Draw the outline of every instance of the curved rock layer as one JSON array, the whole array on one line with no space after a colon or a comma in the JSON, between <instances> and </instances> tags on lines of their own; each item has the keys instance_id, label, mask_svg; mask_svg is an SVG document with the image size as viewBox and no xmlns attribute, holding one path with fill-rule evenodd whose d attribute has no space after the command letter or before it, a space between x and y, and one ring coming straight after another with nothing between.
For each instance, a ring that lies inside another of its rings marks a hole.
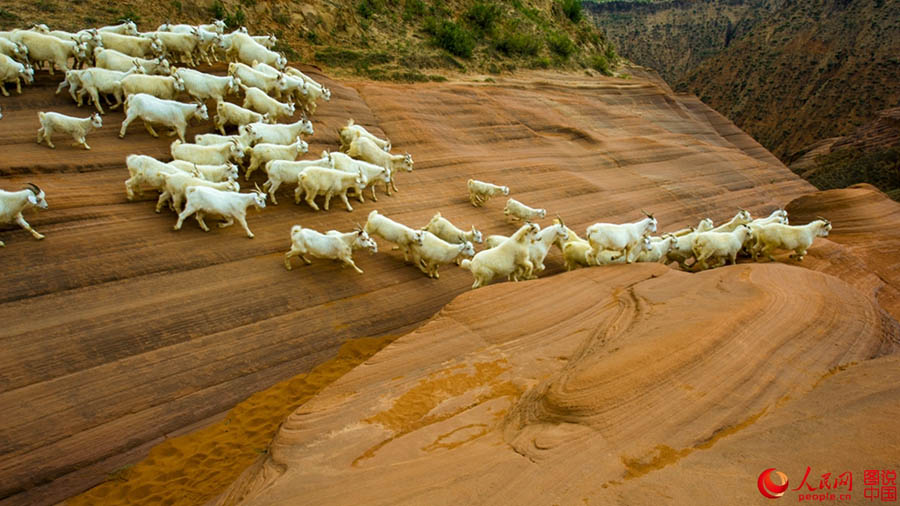
<instances>
[{"instance_id":1,"label":"curved rock layer","mask_svg":"<svg viewBox=\"0 0 900 506\"><path fill-rule=\"evenodd\" d=\"M458 297L425 326L401 338L321 392L284 421L265 458L244 474L216 504L277 505L302 501L309 504L572 504L587 500L605 504L647 475L695 455L718 454L717 444L760 423L785 423L784 403L807 396L824 379L838 370L893 351L900 340L900 326L866 296L834 276L780 264L741 264L692 275L654 264L582 270L528 283L494 286ZM871 465L893 463L885 450L872 456ZM856 428L861 439L870 435L870 426L863 419ZM747 486L752 484L761 468L745 468ZM663 482L664 490L679 490L678 479ZM896 402L900 389L885 392ZM885 379L895 384L896 370ZM832 435L841 441L855 435ZM824 415L834 427L842 424Z\"/></svg>"},{"instance_id":2,"label":"curved rock layer","mask_svg":"<svg viewBox=\"0 0 900 506\"><path fill-rule=\"evenodd\" d=\"M50 504L96 484L170 435L213 419L252 393L306 371L334 355L342 342L353 337L404 333L420 325L473 282L468 271L447 267L438 282L425 277L382 242L377 256L357 255L365 276L323 260L285 272L281 256L288 248L290 227L298 223L321 230L350 228L375 208L413 227L424 225L436 210L460 225L474 224L487 233L511 233L498 198L479 210L468 205L464 182L471 177L509 185L517 199L562 216L577 231L593 222L637 220L641 207L655 213L664 230L685 226L707 216L723 221L740 206L761 214L813 190L746 135L693 98L682 97L643 79L618 80L536 73L489 83L466 82L410 85L335 82L313 69L307 69L334 91L332 101L321 105L313 120L316 132L309 140L311 154L338 147L337 129L351 117L415 156L415 171L398 175L399 194L355 205L353 214L338 208L320 213L290 203L289 189L279 193L281 205L249 213L248 221L257 238L249 241L237 227L203 233L191 219L179 233L171 231L175 215L153 213L154 197L127 203L123 189L125 155L140 153L166 158L171 138L153 139L136 123L123 141L115 137L123 115L118 111L105 115L103 129L89 136L90 153L76 148L59 136L56 151L34 144L38 110L54 110L79 116L89 113L54 93L59 78L40 73L35 86L2 101L0 187L13 188L32 180L46 190L51 209L25 217L48 238L38 243L17 227L1 227L3 269L0 273L0 401L0 500L7 504ZM570 408L548 404L546 413L529 409L521 417L554 417ZM548 274L561 270L558 256L548 259ZM190 135L211 130L207 124L190 127Z\"/></svg>"}]
</instances>

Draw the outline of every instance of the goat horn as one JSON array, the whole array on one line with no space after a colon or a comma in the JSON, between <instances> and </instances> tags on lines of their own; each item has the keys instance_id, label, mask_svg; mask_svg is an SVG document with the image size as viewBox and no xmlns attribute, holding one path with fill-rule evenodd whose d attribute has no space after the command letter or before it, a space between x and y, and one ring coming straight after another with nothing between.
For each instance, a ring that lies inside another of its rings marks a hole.
<instances>
[{"instance_id":1,"label":"goat horn","mask_svg":"<svg viewBox=\"0 0 900 506\"><path fill-rule=\"evenodd\" d=\"M33 191L36 196L40 194L42 191L38 186L30 182L29 182L25 184L27 185L26 186Z\"/></svg>"},{"instance_id":2,"label":"goat horn","mask_svg":"<svg viewBox=\"0 0 900 506\"><path fill-rule=\"evenodd\" d=\"M263 193L261 189L259 188L258 183L254 183L255 189L258 193Z\"/></svg>"}]
</instances>

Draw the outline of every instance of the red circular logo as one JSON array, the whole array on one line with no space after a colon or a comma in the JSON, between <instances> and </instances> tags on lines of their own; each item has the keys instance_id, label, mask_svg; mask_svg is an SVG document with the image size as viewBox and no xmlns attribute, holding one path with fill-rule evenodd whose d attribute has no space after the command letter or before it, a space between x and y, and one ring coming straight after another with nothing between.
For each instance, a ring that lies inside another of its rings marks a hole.
<instances>
[{"instance_id":1,"label":"red circular logo","mask_svg":"<svg viewBox=\"0 0 900 506\"><path fill-rule=\"evenodd\" d=\"M759 475L758 482L758 488L761 494L768 498L773 499L781 497L788 488L788 477L783 473L774 469L776 468L770 468L765 470ZM772 479L772 474L775 474L783 484L776 484Z\"/></svg>"}]
</instances>

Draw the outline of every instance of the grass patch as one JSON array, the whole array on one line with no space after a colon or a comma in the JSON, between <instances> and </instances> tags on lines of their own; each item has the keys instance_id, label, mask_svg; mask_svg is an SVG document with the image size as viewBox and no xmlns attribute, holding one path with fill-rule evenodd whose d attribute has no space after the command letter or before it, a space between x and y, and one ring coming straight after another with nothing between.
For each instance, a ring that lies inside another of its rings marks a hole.
<instances>
[{"instance_id":1,"label":"grass patch","mask_svg":"<svg viewBox=\"0 0 900 506\"><path fill-rule=\"evenodd\" d=\"M426 4L421 0L406 0L404 3L404 7L402 17L403 20L408 23L414 20L416 20L424 16L426 12Z\"/></svg>"},{"instance_id":2,"label":"grass patch","mask_svg":"<svg viewBox=\"0 0 900 506\"><path fill-rule=\"evenodd\" d=\"M214 0L209 8L209 13L213 18L218 20L222 20L226 17L227 13L223 4L220 0Z\"/></svg>"},{"instance_id":3,"label":"grass patch","mask_svg":"<svg viewBox=\"0 0 900 506\"><path fill-rule=\"evenodd\" d=\"M120 22L124 22L131 21L137 24L140 24L141 16L134 11L133 7L129 6L120 16L117 21Z\"/></svg>"},{"instance_id":4,"label":"grass patch","mask_svg":"<svg viewBox=\"0 0 900 506\"><path fill-rule=\"evenodd\" d=\"M580 22L583 17L582 12L581 0L558 0L558 4L562 10L563 14L574 23Z\"/></svg>"},{"instance_id":5,"label":"grass patch","mask_svg":"<svg viewBox=\"0 0 900 506\"><path fill-rule=\"evenodd\" d=\"M537 55L541 48L541 44L540 39L532 34L524 33L511 29L506 31L496 38L494 42L495 49L507 56L532 56Z\"/></svg>"},{"instance_id":6,"label":"grass patch","mask_svg":"<svg viewBox=\"0 0 900 506\"><path fill-rule=\"evenodd\" d=\"M900 187L900 146L868 152L863 152L857 148L842 149L817 157L816 162L819 167L808 179L813 185L822 190L842 188L859 183L869 183L895 198Z\"/></svg>"},{"instance_id":7,"label":"grass patch","mask_svg":"<svg viewBox=\"0 0 900 506\"><path fill-rule=\"evenodd\" d=\"M450 20L437 21L435 17L430 17L426 22L426 29L432 36L432 42L437 46L456 56L467 58L471 57L475 44L475 38L471 32L459 24Z\"/></svg>"},{"instance_id":8,"label":"grass patch","mask_svg":"<svg viewBox=\"0 0 900 506\"><path fill-rule=\"evenodd\" d=\"M361 0L357 5L356 10L357 14L362 17L366 19L371 18L375 14L382 10L383 6L383 2L380 0Z\"/></svg>"},{"instance_id":9,"label":"grass patch","mask_svg":"<svg viewBox=\"0 0 900 506\"><path fill-rule=\"evenodd\" d=\"M288 60L296 61L300 59L299 57L300 55L288 44L281 40L281 37L276 37L279 39L273 47L272 49L277 52L283 53Z\"/></svg>"},{"instance_id":10,"label":"grass patch","mask_svg":"<svg viewBox=\"0 0 900 506\"><path fill-rule=\"evenodd\" d=\"M492 33L496 22L501 17L501 10L499 6L494 3L478 0L465 12L464 16L471 26L479 32L483 34Z\"/></svg>"},{"instance_id":11,"label":"grass patch","mask_svg":"<svg viewBox=\"0 0 900 506\"><path fill-rule=\"evenodd\" d=\"M48 0L40 0L35 3L35 7L40 11L45 12L56 12L56 7L53 3Z\"/></svg>"},{"instance_id":12,"label":"grass patch","mask_svg":"<svg viewBox=\"0 0 900 506\"><path fill-rule=\"evenodd\" d=\"M10 21L14 21L19 19L20 18L16 15L6 10L7 9L0 8L0 19Z\"/></svg>"},{"instance_id":13,"label":"grass patch","mask_svg":"<svg viewBox=\"0 0 900 506\"><path fill-rule=\"evenodd\" d=\"M549 33L547 37L547 44L551 51L559 56L563 59L567 59L578 50L573 41L564 33L560 32Z\"/></svg>"},{"instance_id":14,"label":"grass patch","mask_svg":"<svg viewBox=\"0 0 900 506\"><path fill-rule=\"evenodd\" d=\"M607 57L603 54L595 54L591 59L590 64L591 68L598 71L605 75L610 76L612 75L611 66Z\"/></svg>"}]
</instances>

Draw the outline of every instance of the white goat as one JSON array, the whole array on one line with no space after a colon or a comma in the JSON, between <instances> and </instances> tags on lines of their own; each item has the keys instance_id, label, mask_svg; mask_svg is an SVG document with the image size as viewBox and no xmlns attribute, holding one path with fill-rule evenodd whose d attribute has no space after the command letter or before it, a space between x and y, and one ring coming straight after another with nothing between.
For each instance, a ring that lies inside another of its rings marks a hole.
<instances>
[{"instance_id":1,"label":"white goat","mask_svg":"<svg viewBox=\"0 0 900 506\"><path fill-rule=\"evenodd\" d=\"M716 267L725 263L729 260L735 265L737 256L751 232L750 226L742 224L730 232L719 232L713 231L697 233L693 238L692 246L693 253L696 260L692 270L703 270L710 267L707 262L712 257L717 263L711 267Z\"/></svg>"},{"instance_id":2,"label":"white goat","mask_svg":"<svg viewBox=\"0 0 900 506\"><path fill-rule=\"evenodd\" d=\"M330 156L334 164L335 169L351 173L355 173L361 171L367 182L367 187L371 187L372 197L373 201L377 202L377 197L375 191L376 184L385 184L386 193L390 194L390 185L391 181L390 172L386 168L363 161L354 159L344 153L332 152L327 156ZM360 202L364 202L364 198L362 192L358 196Z\"/></svg>"},{"instance_id":3,"label":"white goat","mask_svg":"<svg viewBox=\"0 0 900 506\"><path fill-rule=\"evenodd\" d=\"M169 75L171 72L171 67L167 59L161 58L146 59L133 57L115 50L99 47L94 49L94 58L97 67L112 70L126 72L134 67L142 68L143 73L150 75Z\"/></svg>"},{"instance_id":4,"label":"white goat","mask_svg":"<svg viewBox=\"0 0 900 506\"><path fill-rule=\"evenodd\" d=\"M191 33L169 32L152 32L143 36L153 36L160 42L167 57L176 62L176 59L172 56L177 56L177 60L189 65L192 67L196 66L193 56L198 47L200 37L198 32L195 28Z\"/></svg>"},{"instance_id":5,"label":"white goat","mask_svg":"<svg viewBox=\"0 0 900 506\"><path fill-rule=\"evenodd\" d=\"M351 143L347 153L351 157L363 160L385 168L390 172L391 186L394 191L398 191L395 183L397 174L401 168L410 173L413 169L413 160L410 154L394 155L385 152L375 144L372 140L365 137L357 137Z\"/></svg>"},{"instance_id":6,"label":"white goat","mask_svg":"<svg viewBox=\"0 0 900 506\"><path fill-rule=\"evenodd\" d=\"M143 187L146 186L161 190L164 180L164 175L174 173L179 170L171 165L161 162L149 156L133 154L126 157L126 166L129 172L129 178L125 182L126 197L129 201L133 200L136 193L139 197L143 195Z\"/></svg>"},{"instance_id":7,"label":"white goat","mask_svg":"<svg viewBox=\"0 0 900 506\"><path fill-rule=\"evenodd\" d=\"M246 134L253 144L262 143L282 144L286 145L294 142L296 138L302 134L313 134L313 128L311 122L305 119L301 119L296 122L289 124L267 124L258 122L244 125L238 129L241 134Z\"/></svg>"},{"instance_id":8,"label":"white goat","mask_svg":"<svg viewBox=\"0 0 900 506\"><path fill-rule=\"evenodd\" d=\"M237 33L231 40L231 46L226 53L226 55L246 64L252 64L254 61L266 63L280 69L284 69L286 65L287 61L282 55L270 50L257 42L253 38L246 34Z\"/></svg>"},{"instance_id":9,"label":"white goat","mask_svg":"<svg viewBox=\"0 0 900 506\"><path fill-rule=\"evenodd\" d=\"M669 249L666 254L666 260L663 262L667 265L673 262L678 262L680 267L684 270L688 270L687 261L693 257L692 243L695 234L710 231L714 228L713 220L705 218L698 223L696 228L690 226L688 233L680 235L676 235L676 240L671 244Z\"/></svg>"},{"instance_id":10,"label":"white goat","mask_svg":"<svg viewBox=\"0 0 900 506\"><path fill-rule=\"evenodd\" d=\"M409 257L410 249L413 245L422 246L424 243L424 232L420 230L415 230L405 225L395 221L381 214L376 209L369 213L364 229L368 234L380 237L397 245L404 255L404 260L407 261Z\"/></svg>"},{"instance_id":11,"label":"white goat","mask_svg":"<svg viewBox=\"0 0 900 506\"><path fill-rule=\"evenodd\" d=\"M358 273L363 274L362 270L353 262L352 255L353 250L365 248L369 250L371 254L377 253L377 244L368 235L365 231L359 228L351 232L345 233L340 233L336 231L330 231L324 234L309 228L302 228L299 224L291 227L291 250L284 255L284 265L287 270L291 270L291 258L298 255L308 266L312 262L305 256L307 255L317 258L326 258L339 260L355 269Z\"/></svg>"},{"instance_id":12,"label":"white goat","mask_svg":"<svg viewBox=\"0 0 900 506\"><path fill-rule=\"evenodd\" d=\"M472 288L476 289L488 283L498 277L510 277L515 271L521 271L523 275L527 277L531 275L534 265L529 258L530 254L529 248L539 230L538 224L526 223L521 227L509 238L496 247L479 252L470 260L465 258L459 265L463 268L471 271L475 279Z\"/></svg>"},{"instance_id":13,"label":"white goat","mask_svg":"<svg viewBox=\"0 0 900 506\"><path fill-rule=\"evenodd\" d=\"M27 47L30 60L34 63L44 61L49 62L49 74L54 76L54 65L58 66L64 72L69 70L68 63L69 58L73 58L76 62L87 59L87 47L82 43L71 41L65 41L49 35L27 30L13 30L10 36L11 41L23 44Z\"/></svg>"},{"instance_id":14,"label":"white goat","mask_svg":"<svg viewBox=\"0 0 900 506\"><path fill-rule=\"evenodd\" d=\"M241 148L242 152L246 152L250 147L249 139L242 137L239 135L223 135L212 133L207 134L199 134L195 135L194 140L195 143L201 145L211 145L224 144L233 142L237 142L238 146Z\"/></svg>"},{"instance_id":15,"label":"white goat","mask_svg":"<svg viewBox=\"0 0 900 506\"><path fill-rule=\"evenodd\" d=\"M241 84L240 87L244 91L245 95L243 107L256 111L262 114L268 114L269 118L277 119L281 117L289 118L293 116L295 111L295 107L293 103L283 103L271 97L264 91L255 87L248 87Z\"/></svg>"},{"instance_id":16,"label":"white goat","mask_svg":"<svg viewBox=\"0 0 900 506\"><path fill-rule=\"evenodd\" d=\"M87 150L91 149L87 143L85 138L87 134L98 128L102 127L102 120L99 114L95 113L87 118L78 118L54 112L39 112L38 115L41 126L38 130L37 139L38 145L44 140L50 148L55 148L50 137L56 132L70 134L77 143L73 145L81 145Z\"/></svg>"},{"instance_id":17,"label":"white goat","mask_svg":"<svg viewBox=\"0 0 900 506\"><path fill-rule=\"evenodd\" d=\"M268 94L279 96L287 89L287 84L281 74L273 76L255 69L247 65L240 63L229 63L228 74L238 79L244 85L261 89Z\"/></svg>"},{"instance_id":18,"label":"white goat","mask_svg":"<svg viewBox=\"0 0 900 506\"><path fill-rule=\"evenodd\" d=\"M202 186L224 191L238 192L240 188L239 184L234 181L228 180L220 182L214 182L203 179L194 175L179 171L174 173L163 174L163 180L162 191L159 197L156 205L155 212L159 213L163 204L171 200L170 207L176 212L180 212L187 188L193 186Z\"/></svg>"},{"instance_id":19,"label":"white goat","mask_svg":"<svg viewBox=\"0 0 900 506\"><path fill-rule=\"evenodd\" d=\"M333 169L334 167L332 160L327 157L314 160L291 161L285 160L272 160L266 163L264 167L268 177L262 187L268 193L272 200L273 204L277 205L277 201L275 197L275 193L283 183L298 185L300 176L308 167L317 167Z\"/></svg>"},{"instance_id":20,"label":"white goat","mask_svg":"<svg viewBox=\"0 0 900 506\"><path fill-rule=\"evenodd\" d=\"M236 219L242 226L250 239L254 237L246 222L246 210L252 204L258 209L265 209L266 195L257 188L253 193L241 193L222 191L203 186L190 186L185 190L186 202L184 210L180 213L174 229L179 231L184 219L196 212L196 219L203 230L208 232L209 228L205 225L204 216L208 214L217 215L226 219L217 226L221 228L233 225Z\"/></svg>"},{"instance_id":21,"label":"white goat","mask_svg":"<svg viewBox=\"0 0 900 506\"><path fill-rule=\"evenodd\" d=\"M129 95L125 102L125 109L126 117L121 126L119 137L123 138L128 125L136 119L141 117L145 127L152 136L159 137L152 127L151 123L159 124L170 127L177 133L180 140L185 142L185 132L190 118L197 118L203 120L208 120L207 110L205 104L189 104L168 100L159 99L147 94Z\"/></svg>"},{"instance_id":22,"label":"white goat","mask_svg":"<svg viewBox=\"0 0 900 506\"><path fill-rule=\"evenodd\" d=\"M5 97L10 95L5 88L5 82L16 82L16 89L18 94L22 94L21 85L23 81L27 84L33 83L34 79L34 70L31 66L20 63L14 60L10 57L4 54L0 54L0 89Z\"/></svg>"},{"instance_id":23,"label":"white goat","mask_svg":"<svg viewBox=\"0 0 900 506\"><path fill-rule=\"evenodd\" d=\"M353 140L361 136L367 137L371 140L378 146L386 152L390 152L391 148L391 144L390 140L381 139L367 131L363 126L355 124L351 117L346 126L342 127L339 132L341 143L340 152L347 152Z\"/></svg>"},{"instance_id":24,"label":"white goat","mask_svg":"<svg viewBox=\"0 0 900 506\"><path fill-rule=\"evenodd\" d=\"M238 166L230 162L218 165L198 164L182 160L174 160L167 163L175 167L184 172L196 175L208 181L214 182L233 181L238 178Z\"/></svg>"},{"instance_id":25,"label":"white goat","mask_svg":"<svg viewBox=\"0 0 900 506\"><path fill-rule=\"evenodd\" d=\"M183 80L177 76L161 76L151 75L133 74L122 79L121 84L123 93L128 96L140 93L151 95L161 99L170 100L174 100L180 92L185 90L185 86Z\"/></svg>"},{"instance_id":26,"label":"white goat","mask_svg":"<svg viewBox=\"0 0 900 506\"><path fill-rule=\"evenodd\" d=\"M543 219L546 215L546 210L532 208L512 198L509 198L504 209L504 215L511 219L513 221L519 220L528 221L532 221L536 219Z\"/></svg>"},{"instance_id":27,"label":"white goat","mask_svg":"<svg viewBox=\"0 0 900 506\"><path fill-rule=\"evenodd\" d=\"M245 180L249 180L252 173L261 166L272 160L285 160L292 161L296 160L299 155L308 151L308 144L298 136L293 144L286 145L265 143L260 143L248 149L250 156L250 163L245 173Z\"/></svg>"},{"instance_id":28,"label":"white goat","mask_svg":"<svg viewBox=\"0 0 900 506\"><path fill-rule=\"evenodd\" d=\"M361 192L366 183L361 171L355 174L329 169L317 167L309 167L301 173L298 180L298 186L295 192L295 200L299 205L300 193L305 194L305 200L310 207L318 212L319 208L313 200L320 195L325 195L324 209L329 211L329 204L332 197L337 194L344 203L349 213L353 211L347 197L348 190L352 188L357 192Z\"/></svg>"},{"instance_id":29,"label":"white goat","mask_svg":"<svg viewBox=\"0 0 900 506\"><path fill-rule=\"evenodd\" d=\"M45 237L33 229L25 220L22 213L23 211L33 207L41 209L46 209L48 205L45 199L45 192L32 183L26 183L27 188L23 190L11 192L10 191L0 190L0 223L8 224L14 222L27 231L31 233L34 238L39 240ZM0 247L5 246L4 242L0 240Z\"/></svg>"},{"instance_id":30,"label":"white goat","mask_svg":"<svg viewBox=\"0 0 900 506\"><path fill-rule=\"evenodd\" d=\"M224 102L226 97L231 94L235 94L239 89L239 81L232 76L215 76L191 69L181 68L174 73L182 80L185 91L198 101L204 101L212 99L218 102Z\"/></svg>"},{"instance_id":31,"label":"white goat","mask_svg":"<svg viewBox=\"0 0 900 506\"><path fill-rule=\"evenodd\" d=\"M816 237L826 237L832 228L831 222L823 218L819 218L803 226L795 226L780 224L771 224L763 226L756 231L756 242L753 248L754 260L760 254L764 255L772 261L776 261L772 254L776 249L786 249L795 251L789 256L801 262Z\"/></svg>"},{"instance_id":32,"label":"white goat","mask_svg":"<svg viewBox=\"0 0 900 506\"><path fill-rule=\"evenodd\" d=\"M164 49L158 38L154 36L146 37L133 36L101 31L100 35L102 42L104 48L112 49L124 54L134 57L145 58L149 57L162 56Z\"/></svg>"},{"instance_id":33,"label":"white goat","mask_svg":"<svg viewBox=\"0 0 900 506\"><path fill-rule=\"evenodd\" d=\"M267 123L271 121L268 115L264 115L228 102L222 101L218 101L216 107L216 115L214 121L216 128L220 131L222 135L225 135L225 126L231 124L236 125L239 127L253 123ZM253 140L249 133L241 132L241 137L249 140L249 144L253 144Z\"/></svg>"},{"instance_id":34,"label":"white goat","mask_svg":"<svg viewBox=\"0 0 900 506\"><path fill-rule=\"evenodd\" d=\"M101 96L113 95L117 103L110 105L112 110L122 105L124 92L122 82L138 70L133 66L129 71L124 72L99 68L90 68L83 70L66 72L67 80L71 79L80 82L81 89L76 94L76 100L80 106L84 93L89 95L99 113L104 114L100 100ZM70 83L70 95L72 92L72 87ZM110 104L108 98L106 103Z\"/></svg>"},{"instance_id":35,"label":"white goat","mask_svg":"<svg viewBox=\"0 0 900 506\"><path fill-rule=\"evenodd\" d=\"M508 196L510 192L509 187L496 185L478 180L470 179L466 182L469 193L469 199L473 206L480 207L492 197L498 194Z\"/></svg>"},{"instance_id":36,"label":"white goat","mask_svg":"<svg viewBox=\"0 0 900 506\"><path fill-rule=\"evenodd\" d=\"M140 33L137 28L136 24L132 21L126 21L116 25L110 25L98 28L97 30L100 32L116 33L124 35L129 35L136 36Z\"/></svg>"},{"instance_id":37,"label":"white goat","mask_svg":"<svg viewBox=\"0 0 900 506\"><path fill-rule=\"evenodd\" d=\"M410 244L410 252L416 266L430 278L439 279L438 269L441 265L445 265L455 261L461 257L473 257L475 253L473 244L467 241L461 244L455 244L447 242L430 232L423 230L423 244L420 246L415 243Z\"/></svg>"},{"instance_id":38,"label":"white goat","mask_svg":"<svg viewBox=\"0 0 900 506\"><path fill-rule=\"evenodd\" d=\"M739 212L729 221L710 230L712 232L730 232L735 230L741 225L748 224L753 220L749 212L743 209L739 209Z\"/></svg>"},{"instance_id":39,"label":"white goat","mask_svg":"<svg viewBox=\"0 0 900 506\"><path fill-rule=\"evenodd\" d=\"M483 234L472 225L470 231L464 231L456 227L439 212L437 212L422 230L429 231L445 241L454 244L460 244L468 241L474 243L483 243Z\"/></svg>"},{"instance_id":40,"label":"white goat","mask_svg":"<svg viewBox=\"0 0 900 506\"><path fill-rule=\"evenodd\" d=\"M170 146L170 151L173 158L177 160L182 160L198 164L215 165L227 163L233 160L240 160L243 156L243 152L238 142L234 141L225 144L209 145L201 145L188 143L184 143L179 140L174 140Z\"/></svg>"},{"instance_id":41,"label":"white goat","mask_svg":"<svg viewBox=\"0 0 900 506\"><path fill-rule=\"evenodd\" d=\"M671 234L667 234L661 237L657 237L649 238L649 247L639 253L636 259L637 262L661 262L666 259L666 256L672 245L678 241L678 237Z\"/></svg>"},{"instance_id":42,"label":"white goat","mask_svg":"<svg viewBox=\"0 0 900 506\"><path fill-rule=\"evenodd\" d=\"M639 247L643 237L657 231L657 220L650 214L643 212L648 217L633 223L620 224L596 223L587 228L586 234L595 256L603 250L611 250L625 256L626 263L633 263L632 250Z\"/></svg>"}]
</instances>

